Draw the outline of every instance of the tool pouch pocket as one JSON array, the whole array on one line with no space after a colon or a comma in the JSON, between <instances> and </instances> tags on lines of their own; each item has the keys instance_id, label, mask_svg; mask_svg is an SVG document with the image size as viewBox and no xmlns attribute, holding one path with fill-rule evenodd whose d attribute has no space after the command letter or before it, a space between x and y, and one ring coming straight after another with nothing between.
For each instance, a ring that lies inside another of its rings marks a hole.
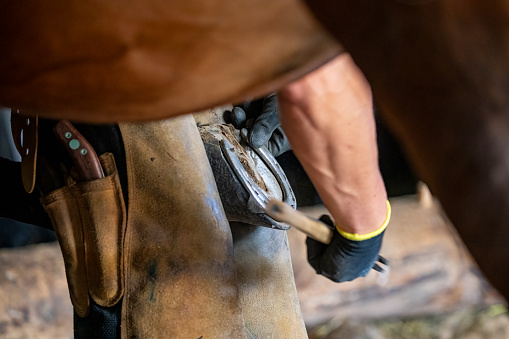
<instances>
[{"instance_id":1,"label":"tool pouch pocket","mask_svg":"<svg viewBox=\"0 0 509 339\"><path fill-rule=\"evenodd\" d=\"M63 256L67 281L70 294L70 298L76 312L79 316L83 317L88 314L89 306L88 287L86 274L84 242L82 234L81 221L78 205L74 198L70 187L65 186L50 193L42 198L41 202L52 222Z\"/></svg>"},{"instance_id":2,"label":"tool pouch pocket","mask_svg":"<svg viewBox=\"0 0 509 339\"><path fill-rule=\"evenodd\" d=\"M53 192L43 198L42 203L51 219L58 238L65 261L67 278L71 295L71 300L78 315L83 316L88 315L89 296L100 306L109 307L115 305L123 296L123 245L126 223L126 211L118 175L113 155L105 152L100 158L106 177L99 179L77 183L72 181L69 185Z\"/></svg>"}]
</instances>

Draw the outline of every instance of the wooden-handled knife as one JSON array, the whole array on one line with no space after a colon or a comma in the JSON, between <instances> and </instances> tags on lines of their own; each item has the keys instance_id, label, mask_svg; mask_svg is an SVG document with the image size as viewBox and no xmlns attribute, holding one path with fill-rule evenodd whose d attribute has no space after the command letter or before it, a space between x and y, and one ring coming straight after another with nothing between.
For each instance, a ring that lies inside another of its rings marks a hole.
<instances>
[{"instance_id":1,"label":"wooden-handled knife","mask_svg":"<svg viewBox=\"0 0 509 339\"><path fill-rule=\"evenodd\" d=\"M98 157L95 151L90 144L70 122L66 120L63 120L58 122L54 128L55 135L65 148L72 159L80 181L84 181L102 178L104 177L104 173Z\"/></svg>"}]
</instances>

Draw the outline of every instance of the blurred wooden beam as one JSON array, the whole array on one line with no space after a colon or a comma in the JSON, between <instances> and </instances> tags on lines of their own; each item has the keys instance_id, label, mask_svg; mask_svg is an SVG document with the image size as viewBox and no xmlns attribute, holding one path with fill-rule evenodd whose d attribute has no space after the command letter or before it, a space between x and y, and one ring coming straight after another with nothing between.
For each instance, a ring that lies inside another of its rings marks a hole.
<instances>
[{"instance_id":1,"label":"blurred wooden beam","mask_svg":"<svg viewBox=\"0 0 509 339\"><path fill-rule=\"evenodd\" d=\"M42 339L73 338L73 312L69 297L62 258L59 247L57 243L51 243L10 249L0 249L0 338L35 338Z\"/></svg>"},{"instance_id":2,"label":"blurred wooden beam","mask_svg":"<svg viewBox=\"0 0 509 339\"><path fill-rule=\"evenodd\" d=\"M423 191L420 202L417 196L405 196L391 199L392 219L385 235L381 254L391 262L389 280L384 284L379 273L372 270L368 276L351 282L336 284L321 276L318 276L307 262L306 255L305 236L297 230L289 230L289 237L297 288L306 324L310 326L335 318L379 318L438 313L455 310L470 305L485 305L503 302L502 298L484 279L442 210L439 204ZM301 208L304 213L317 218L327 212L323 206Z\"/></svg>"},{"instance_id":3,"label":"blurred wooden beam","mask_svg":"<svg viewBox=\"0 0 509 339\"><path fill-rule=\"evenodd\" d=\"M416 195L391 199L393 213L391 222L386 233L381 253L391 261L391 271L386 285L380 283L379 274L373 271L366 277L352 282L336 284L316 274L306 260L305 236L297 230L289 230L289 236L296 283L302 310L308 327L335 318L383 318L448 312L472 305L482 306L504 302L495 290L485 281L437 202L424 197L426 204L421 204ZM0 338L72 338L72 308L70 303L60 251L56 243L0 250ZM327 211L320 206L301 209L308 214L317 218Z\"/></svg>"}]
</instances>

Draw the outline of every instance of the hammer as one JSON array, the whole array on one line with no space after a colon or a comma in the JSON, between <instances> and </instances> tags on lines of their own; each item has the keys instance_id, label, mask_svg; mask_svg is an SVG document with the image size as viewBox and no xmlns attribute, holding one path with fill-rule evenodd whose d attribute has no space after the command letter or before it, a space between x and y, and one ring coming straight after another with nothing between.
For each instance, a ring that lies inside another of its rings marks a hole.
<instances>
[{"instance_id":1,"label":"hammer","mask_svg":"<svg viewBox=\"0 0 509 339\"><path fill-rule=\"evenodd\" d=\"M280 221L285 222L301 231L311 238L325 244L330 244L333 236L333 231L325 224L320 221L313 219L303 213L296 210L283 202L272 199L270 199L265 208L265 212L274 219ZM377 285L384 286L387 282L388 276L390 271L389 266L389 261L378 254L377 261L372 268L373 269L381 274L377 280Z\"/></svg>"},{"instance_id":2,"label":"hammer","mask_svg":"<svg viewBox=\"0 0 509 339\"><path fill-rule=\"evenodd\" d=\"M265 212L271 217L279 221L285 222L303 232L308 236L316 240L325 244L330 244L334 232L325 224L320 221L311 218L303 213L296 210L283 202L274 199L270 199L265 208Z\"/></svg>"}]
</instances>

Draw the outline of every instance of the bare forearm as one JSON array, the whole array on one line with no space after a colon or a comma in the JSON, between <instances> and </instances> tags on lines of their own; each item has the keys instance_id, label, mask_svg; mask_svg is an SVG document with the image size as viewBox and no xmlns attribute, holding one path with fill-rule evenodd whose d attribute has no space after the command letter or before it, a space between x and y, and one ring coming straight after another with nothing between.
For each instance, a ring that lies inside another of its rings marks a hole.
<instances>
[{"instance_id":1,"label":"bare forearm","mask_svg":"<svg viewBox=\"0 0 509 339\"><path fill-rule=\"evenodd\" d=\"M314 184L327 207L340 227L347 232L363 234L377 229L383 222L387 213L385 190L378 166L376 138L372 107L372 101L370 89L362 74L347 54L343 54L332 62L304 78L285 87L279 94L279 102L282 126L287 135L295 154L299 159Z\"/></svg>"}]
</instances>

